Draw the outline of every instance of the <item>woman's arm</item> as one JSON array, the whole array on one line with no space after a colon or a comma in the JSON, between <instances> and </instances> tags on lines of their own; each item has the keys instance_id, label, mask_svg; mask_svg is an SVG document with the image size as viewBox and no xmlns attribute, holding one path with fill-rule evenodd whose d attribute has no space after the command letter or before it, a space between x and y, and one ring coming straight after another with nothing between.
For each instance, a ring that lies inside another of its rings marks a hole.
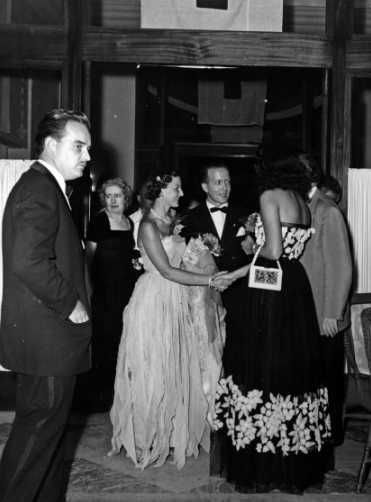
<instances>
[{"instance_id":1,"label":"woman's arm","mask_svg":"<svg viewBox=\"0 0 371 502\"><path fill-rule=\"evenodd\" d=\"M235 281L235 280L245 276L249 270L251 265L251 263L249 264L244 266L232 272L228 272L227 274L223 275L223 279L233 281L231 282Z\"/></svg>"},{"instance_id":2,"label":"woman's arm","mask_svg":"<svg viewBox=\"0 0 371 502\"><path fill-rule=\"evenodd\" d=\"M155 267L164 278L177 283L188 285L209 285L215 287L222 286L222 278L218 279L221 273L213 275L212 280L206 275L193 273L177 268L171 266L165 251L162 245L159 231L155 223L147 220L148 221L142 221L139 230L139 237L144 248L148 256ZM225 285L224 283L223 288L224 290ZM225 283L230 281L224 281Z\"/></svg>"},{"instance_id":3,"label":"woman's arm","mask_svg":"<svg viewBox=\"0 0 371 502\"><path fill-rule=\"evenodd\" d=\"M260 195L260 212L265 234L265 242L260 251L259 255L270 260L277 260L281 257L283 250L281 225L279 209L279 194L274 190L267 190Z\"/></svg>"}]
</instances>

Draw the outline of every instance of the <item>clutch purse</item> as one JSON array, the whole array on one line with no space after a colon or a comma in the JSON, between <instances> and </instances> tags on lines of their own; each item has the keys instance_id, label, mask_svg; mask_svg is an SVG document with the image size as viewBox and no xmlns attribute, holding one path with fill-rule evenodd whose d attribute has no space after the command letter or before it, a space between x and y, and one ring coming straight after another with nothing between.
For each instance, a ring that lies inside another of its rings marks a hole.
<instances>
[{"instance_id":1,"label":"clutch purse","mask_svg":"<svg viewBox=\"0 0 371 502\"><path fill-rule=\"evenodd\" d=\"M250 267L248 286L254 288L280 291L282 286L282 270L279 261L277 261L278 268L269 268L257 265L255 265L256 260L259 254L260 250L262 246L260 246L258 250L255 254Z\"/></svg>"}]
</instances>

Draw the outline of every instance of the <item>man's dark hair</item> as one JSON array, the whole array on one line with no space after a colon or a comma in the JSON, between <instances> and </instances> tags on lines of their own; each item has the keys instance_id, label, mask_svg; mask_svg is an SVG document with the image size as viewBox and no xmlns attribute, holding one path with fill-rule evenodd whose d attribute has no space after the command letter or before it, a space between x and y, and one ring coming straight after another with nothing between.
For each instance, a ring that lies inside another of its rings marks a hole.
<instances>
[{"instance_id":1,"label":"man's dark hair","mask_svg":"<svg viewBox=\"0 0 371 502\"><path fill-rule=\"evenodd\" d=\"M297 156L305 170L311 182L316 185L320 184L323 175L321 169L314 158L314 157L307 153L301 151Z\"/></svg>"},{"instance_id":2,"label":"man's dark hair","mask_svg":"<svg viewBox=\"0 0 371 502\"><path fill-rule=\"evenodd\" d=\"M68 122L75 122L80 123L86 126L90 133L90 124L89 120L85 114L79 111L63 109L56 109L44 115L39 125L35 140L35 154L38 159L44 150L45 143L45 139L50 136L59 141L63 138L66 126Z\"/></svg>"},{"instance_id":3,"label":"man's dark hair","mask_svg":"<svg viewBox=\"0 0 371 502\"><path fill-rule=\"evenodd\" d=\"M318 188L320 188L324 193L328 192L332 192L334 196L333 199L336 203L339 203L341 199L342 195L342 188L339 182L336 178L331 175L327 174L322 177L321 182Z\"/></svg>"}]
</instances>

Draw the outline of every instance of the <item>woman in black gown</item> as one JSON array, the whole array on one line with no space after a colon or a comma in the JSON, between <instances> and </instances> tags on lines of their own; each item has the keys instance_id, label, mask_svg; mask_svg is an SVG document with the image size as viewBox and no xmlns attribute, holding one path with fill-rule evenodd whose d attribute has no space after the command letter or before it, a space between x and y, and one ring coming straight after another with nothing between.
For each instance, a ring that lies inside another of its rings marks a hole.
<instances>
[{"instance_id":1,"label":"woman in black gown","mask_svg":"<svg viewBox=\"0 0 371 502\"><path fill-rule=\"evenodd\" d=\"M99 190L99 197L103 210L92 219L88 229L86 247L87 254L91 268L91 273L93 282L92 309L93 332L92 345L92 370L90 374L90 406L95 411L105 411L109 409L112 403L114 382L118 348L122 332L122 313L130 298L139 272L134 267L132 262L135 244L133 234L133 223L124 213L131 201L131 189L121 178L116 178L105 181Z\"/></svg>"},{"instance_id":2,"label":"woman in black gown","mask_svg":"<svg viewBox=\"0 0 371 502\"><path fill-rule=\"evenodd\" d=\"M294 158L281 159L271 157L257 170L261 189L260 202L260 215L256 215L255 228L256 243L250 238L252 252L259 252L256 264L277 269L277 259L283 271L282 288L278 291L248 287L248 275L249 265L226 276L234 279L246 275L241 285L239 316L227 325L227 339L224 357L225 378L219 382L215 427L228 435L227 479L241 492L265 492L277 489L297 493L309 486L323 481L324 471L323 452L331 436L327 392L324 387L318 323L309 281L299 258L311 233L309 210L303 198L311 186Z\"/></svg>"}]
</instances>

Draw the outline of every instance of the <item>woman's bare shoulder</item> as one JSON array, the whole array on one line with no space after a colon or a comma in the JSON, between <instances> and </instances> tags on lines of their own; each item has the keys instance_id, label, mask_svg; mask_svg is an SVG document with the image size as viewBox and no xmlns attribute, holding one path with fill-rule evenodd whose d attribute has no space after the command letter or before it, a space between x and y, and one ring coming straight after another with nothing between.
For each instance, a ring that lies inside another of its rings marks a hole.
<instances>
[{"instance_id":1,"label":"woman's bare shoulder","mask_svg":"<svg viewBox=\"0 0 371 502\"><path fill-rule=\"evenodd\" d=\"M285 193L286 191L280 188L276 188L272 189L266 190L260 195L260 201L264 203L274 203L278 202L287 198L287 193Z\"/></svg>"}]
</instances>

